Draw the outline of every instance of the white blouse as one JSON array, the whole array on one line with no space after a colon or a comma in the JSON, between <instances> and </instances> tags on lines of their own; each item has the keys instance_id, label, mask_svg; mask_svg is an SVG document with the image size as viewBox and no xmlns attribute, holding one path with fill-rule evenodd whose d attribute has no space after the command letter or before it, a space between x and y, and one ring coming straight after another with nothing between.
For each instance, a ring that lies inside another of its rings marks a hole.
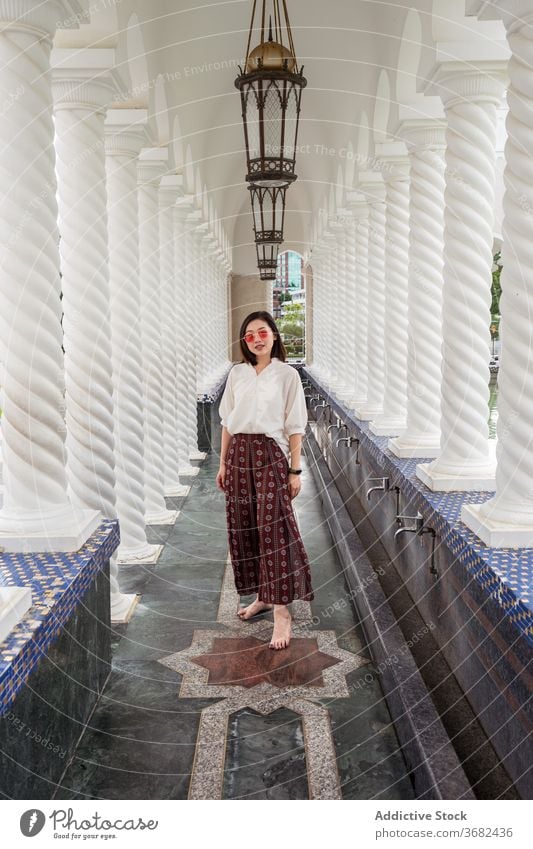
<instances>
[{"instance_id":1,"label":"white blouse","mask_svg":"<svg viewBox=\"0 0 533 849\"><path fill-rule=\"evenodd\" d=\"M273 438L283 449L290 463L289 436L296 433L304 434L308 418L304 390L297 370L287 363L282 362L279 358L272 357L270 364L258 374L252 364L248 362L237 364L230 370L219 408L221 423L233 435L239 433L261 433Z\"/></svg>"}]
</instances>

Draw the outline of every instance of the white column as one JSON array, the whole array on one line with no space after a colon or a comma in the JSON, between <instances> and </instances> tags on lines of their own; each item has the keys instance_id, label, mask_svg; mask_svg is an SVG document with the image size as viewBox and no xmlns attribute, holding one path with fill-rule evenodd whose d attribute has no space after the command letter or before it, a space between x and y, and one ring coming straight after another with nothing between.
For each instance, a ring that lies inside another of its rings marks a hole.
<instances>
[{"instance_id":1,"label":"white column","mask_svg":"<svg viewBox=\"0 0 533 849\"><path fill-rule=\"evenodd\" d=\"M162 328L163 322L160 251L159 214L159 184L167 168L168 153L167 149L149 148L141 151L138 163L139 249L140 302L141 316L140 326L143 357L143 370L145 445L145 521L149 524L174 524L179 511L168 511L165 500L165 469L169 460L174 459L175 449L168 458L165 454L164 411L161 394L161 377L163 373L164 346Z\"/></svg>"},{"instance_id":2,"label":"white column","mask_svg":"<svg viewBox=\"0 0 533 849\"><path fill-rule=\"evenodd\" d=\"M484 491L494 489L496 463L489 440L488 413L490 371L491 271L493 262L496 150L498 111L504 90L503 63L495 63L481 71L461 63L445 63L433 80L443 100L448 121L446 159L445 226L443 310L443 343L441 453L433 463L418 465L418 477L432 490L467 490Z\"/></svg>"},{"instance_id":3,"label":"white column","mask_svg":"<svg viewBox=\"0 0 533 849\"><path fill-rule=\"evenodd\" d=\"M193 294L188 284L188 275L186 267L188 257L187 250L188 228L187 220L193 207L190 198L180 197L174 208L175 262L175 274L174 281L176 300L175 335L177 340L176 353L177 384L176 391L178 418L178 436L177 443L180 475L195 476L199 473L199 468L192 465L189 458L190 418L192 409L191 398L191 388L193 380L193 366L191 360L191 334L190 311Z\"/></svg>"},{"instance_id":4,"label":"white column","mask_svg":"<svg viewBox=\"0 0 533 849\"><path fill-rule=\"evenodd\" d=\"M163 411L163 432L165 459L164 482L164 494L169 497L181 497L187 495L191 488L180 482L180 474L190 474L180 463L180 442L183 438L183 423L180 416L179 352L181 344L178 323L180 304L176 288L180 270L176 262L175 204L183 196L183 177L176 175L169 175L162 178L159 188L160 264L160 275L162 319L161 324L162 350L162 373L161 400Z\"/></svg>"},{"instance_id":5,"label":"white column","mask_svg":"<svg viewBox=\"0 0 533 849\"><path fill-rule=\"evenodd\" d=\"M104 139L105 108L114 95L114 88L105 73L112 67L113 51L58 51L54 52L53 92L55 103L55 115L61 264L62 274L64 347L65 351L67 479L72 502L78 506L101 511L106 518L116 518L113 395L107 226L107 202ZM121 593L119 589L117 558L115 553L110 560L111 617L113 622L128 622L139 597Z\"/></svg>"},{"instance_id":6,"label":"white column","mask_svg":"<svg viewBox=\"0 0 533 849\"><path fill-rule=\"evenodd\" d=\"M415 119L403 123L402 135L407 144L411 169L409 272L408 312L409 318L407 418L407 427L403 434L389 441L390 450L398 457L436 457L440 450L442 310L444 217L444 172L445 128L443 122L424 119Z\"/></svg>"},{"instance_id":7,"label":"white column","mask_svg":"<svg viewBox=\"0 0 533 849\"><path fill-rule=\"evenodd\" d=\"M353 397L356 377L356 350L357 316L356 293L357 279L356 221L349 210L345 211L344 234L346 249L345 282L343 302L344 308L344 319L347 329L344 351L343 369L345 376L346 391L343 395L343 401L349 404Z\"/></svg>"},{"instance_id":8,"label":"white column","mask_svg":"<svg viewBox=\"0 0 533 849\"><path fill-rule=\"evenodd\" d=\"M187 304L187 316L189 329L190 349L189 357L191 366L189 391L187 395L189 407L189 411L186 420L189 458L197 460L205 459L206 454L198 449L197 406L198 387L200 362L199 349L203 343L198 322L200 301L197 291L200 263L199 229L202 225L202 213L195 209L187 220L187 237L185 241L185 269L187 290L190 294Z\"/></svg>"},{"instance_id":9,"label":"white column","mask_svg":"<svg viewBox=\"0 0 533 849\"><path fill-rule=\"evenodd\" d=\"M56 22L66 16L62 3L6 2L0 2L0 102L3 106L0 119L0 245L0 361L3 365L1 409L4 497L0 518L0 546L7 551L77 551L101 522L101 513L71 505L67 493L65 442L64 367L62 349L60 263L58 241L54 138L50 54Z\"/></svg>"},{"instance_id":10,"label":"white column","mask_svg":"<svg viewBox=\"0 0 533 849\"><path fill-rule=\"evenodd\" d=\"M408 304L409 224L409 202L410 190L408 157L401 143L391 143L379 147L379 159L383 166L383 174L386 185L386 235L385 290L386 294L385 317L385 379L383 405L383 413L370 423L370 429L375 435L397 436L405 430L407 423L407 364L408 342Z\"/></svg>"},{"instance_id":11,"label":"white column","mask_svg":"<svg viewBox=\"0 0 533 849\"><path fill-rule=\"evenodd\" d=\"M321 317L324 328L324 361L322 373L322 382L327 391L335 391L335 381L338 375L337 367L336 344L338 301L338 262L337 243L334 233L329 225L323 236L324 250L324 257L322 281L324 310Z\"/></svg>"},{"instance_id":12,"label":"white column","mask_svg":"<svg viewBox=\"0 0 533 849\"><path fill-rule=\"evenodd\" d=\"M512 548L533 547L533 435L532 426L533 372L533 233L533 10L529 0L502 0L497 7L503 16L512 57L509 64L508 114L505 181L501 317L502 356L499 375L498 432L496 496L481 505L464 505L461 518L487 545Z\"/></svg>"},{"instance_id":13,"label":"white column","mask_svg":"<svg viewBox=\"0 0 533 849\"><path fill-rule=\"evenodd\" d=\"M108 190L109 258L111 297L111 326L115 416L116 476L117 507L121 530L121 544L119 550L119 563L155 563L162 547L147 543L145 524L145 498L144 423L143 366L140 323L139 254L138 236L137 158L145 138L144 124L147 116L144 110L109 110L106 122L106 166Z\"/></svg>"},{"instance_id":14,"label":"white column","mask_svg":"<svg viewBox=\"0 0 533 849\"><path fill-rule=\"evenodd\" d=\"M369 274L368 260L369 238L369 209L366 197L362 194L355 192L348 195L349 204L355 223L356 258L355 281L355 301L356 319L353 326L355 355L353 392L348 405L351 410L361 407L366 403L368 388L368 296Z\"/></svg>"},{"instance_id":15,"label":"white column","mask_svg":"<svg viewBox=\"0 0 533 849\"><path fill-rule=\"evenodd\" d=\"M347 210L341 210L336 220L329 224L335 240L335 287L332 293L332 299L334 303L333 328L333 338L336 342L334 357L332 361L332 371L334 375L333 386L336 396L341 400L347 401L350 397L351 393L348 381L350 374L350 359L349 354L350 344L353 339L353 328L349 322L346 309L348 296L347 249L347 226L346 222Z\"/></svg>"},{"instance_id":16,"label":"white column","mask_svg":"<svg viewBox=\"0 0 533 849\"><path fill-rule=\"evenodd\" d=\"M369 316L368 333L368 380L366 401L355 409L355 414L360 420L369 421L381 415L383 408L383 392L385 372L385 239L386 217L385 188L380 173L366 172L360 175L361 188L368 197L369 207L369 244L368 281L368 312Z\"/></svg>"}]
</instances>

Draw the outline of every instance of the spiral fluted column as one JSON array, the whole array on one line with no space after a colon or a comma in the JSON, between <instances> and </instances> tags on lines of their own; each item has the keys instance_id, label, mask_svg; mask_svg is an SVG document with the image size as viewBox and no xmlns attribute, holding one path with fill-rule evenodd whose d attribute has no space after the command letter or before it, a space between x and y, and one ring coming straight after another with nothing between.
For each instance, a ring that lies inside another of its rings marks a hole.
<instances>
[{"instance_id":1,"label":"spiral fluted column","mask_svg":"<svg viewBox=\"0 0 533 849\"><path fill-rule=\"evenodd\" d=\"M355 407L355 414L359 419L369 421L380 415L383 410L383 392L385 369L384 347L385 343L385 248L386 218L385 187L381 180L381 175L362 175L361 187L367 196L369 205L368 280L368 313L369 317L368 334L368 366L367 377L368 381L366 401L361 405ZM371 182L370 176L375 177Z\"/></svg>"},{"instance_id":2,"label":"spiral fluted column","mask_svg":"<svg viewBox=\"0 0 533 849\"><path fill-rule=\"evenodd\" d=\"M384 163L384 176L386 183L386 250L385 271L386 309L385 322L385 378L383 404L383 413L370 423L370 430L377 435L397 436L406 429L407 402L408 311L407 307L409 248L409 203L410 191L408 158L399 155L380 156L380 161Z\"/></svg>"},{"instance_id":3,"label":"spiral fluted column","mask_svg":"<svg viewBox=\"0 0 533 849\"><path fill-rule=\"evenodd\" d=\"M198 450L198 389L200 361L198 348L203 344L199 321L199 307L200 303L197 297L197 288L199 284L200 255L199 232L202 225L202 214L195 209L187 219L187 237L185 241L185 269L187 277L187 287L192 296L188 299L186 312L188 328L190 367L190 385L188 394L189 414L186 421L189 458L197 460L205 459L206 453Z\"/></svg>"},{"instance_id":4,"label":"spiral fluted column","mask_svg":"<svg viewBox=\"0 0 533 849\"><path fill-rule=\"evenodd\" d=\"M67 477L72 503L101 512L107 518L116 518L112 361L111 354L110 298L107 231L107 202L104 139L105 107L113 97L115 91L103 72L100 81L93 61L87 70L65 68L67 61L61 61L61 68L53 71L56 139L61 265L64 344L65 354ZM114 553L110 562L111 618L113 622L127 622L131 615L139 597L121 593L119 587L117 557ZM84 54L77 54L73 61L79 63Z\"/></svg>"},{"instance_id":5,"label":"spiral fluted column","mask_svg":"<svg viewBox=\"0 0 533 849\"><path fill-rule=\"evenodd\" d=\"M180 466L179 441L184 427L179 415L180 392L178 377L178 351L182 342L177 324L178 312L181 308L176 289L178 276L180 271L176 263L175 204L183 194L182 177L175 175L171 175L161 178L158 195L159 205L160 253L161 319L162 356L162 391L163 437L165 458L164 485L165 496L186 496L191 489L180 481L180 475L185 472Z\"/></svg>"},{"instance_id":6,"label":"spiral fluted column","mask_svg":"<svg viewBox=\"0 0 533 849\"><path fill-rule=\"evenodd\" d=\"M191 210L190 201L181 196L174 207L174 253L175 273L174 278L176 313L175 333L176 339L176 391L177 413L177 449L180 475L193 476L199 474L199 469L191 464L189 458L189 431L188 419L191 414L190 393L192 370L190 360L190 324L188 312L191 295L186 267L187 218Z\"/></svg>"},{"instance_id":7,"label":"spiral fluted column","mask_svg":"<svg viewBox=\"0 0 533 849\"><path fill-rule=\"evenodd\" d=\"M489 441L488 411L490 370L491 270L493 262L497 116L504 90L503 67L492 66L483 73L464 66L456 70L447 62L434 81L444 102L448 122L446 158L445 229L443 309L443 353L442 378L441 453L433 463L419 465L417 475L432 490L472 490L483 491L494 489L496 464Z\"/></svg>"},{"instance_id":8,"label":"spiral fluted column","mask_svg":"<svg viewBox=\"0 0 533 849\"><path fill-rule=\"evenodd\" d=\"M132 116L130 111L111 110L106 121L106 166L108 193L109 258L111 301L111 327L115 416L115 449L117 508L121 530L121 544L119 548L119 563L151 563L157 560L162 546L148 545L145 527L145 493L143 364L141 343L137 185L137 158L146 136L142 125L143 109L139 118Z\"/></svg>"},{"instance_id":9,"label":"spiral fluted column","mask_svg":"<svg viewBox=\"0 0 533 849\"><path fill-rule=\"evenodd\" d=\"M355 341L357 324L356 289L357 265L356 232L356 221L348 209L345 219L345 283L343 300L344 308L344 318L348 331L344 351L344 362L343 366L347 389L343 399L348 403L352 399L355 385L356 359Z\"/></svg>"},{"instance_id":10,"label":"spiral fluted column","mask_svg":"<svg viewBox=\"0 0 533 849\"><path fill-rule=\"evenodd\" d=\"M461 519L488 545L502 547L533 547L533 434L531 430L533 386L533 245L531 225L533 205L533 12L529 0L501 0L498 7L506 26L508 43L512 54L508 69L509 77L506 159L505 180L506 191L504 201L502 295L500 307L502 351L499 379L497 468L495 497L481 505L464 505Z\"/></svg>"},{"instance_id":11,"label":"spiral fluted column","mask_svg":"<svg viewBox=\"0 0 533 849\"><path fill-rule=\"evenodd\" d=\"M352 337L352 329L346 319L347 277L346 232L346 212L342 211L336 219L330 223L330 228L334 238L334 268L335 278L334 289L332 290L333 310L332 320L333 330L332 340L337 342L335 356L332 350L330 354L333 376L332 387L340 400L347 400L351 394L348 386L349 368L347 361L347 356L349 341Z\"/></svg>"},{"instance_id":12,"label":"spiral fluted column","mask_svg":"<svg viewBox=\"0 0 533 849\"><path fill-rule=\"evenodd\" d=\"M56 22L66 13L61 3L39 3L21 2L0 2L0 65L0 103L5 104L1 114L0 153L0 257L0 361L3 367L1 408L4 497L0 518L0 545L7 551L77 550L100 523L101 513L70 504L67 493L65 438L64 369L62 349L60 263L58 241L54 138L50 53Z\"/></svg>"},{"instance_id":13,"label":"spiral fluted column","mask_svg":"<svg viewBox=\"0 0 533 849\"><path fill-rule=\"evenodd\" d=\"M436 457L440 450L442 313L445 165L444 159L445 141L445 124L421 119L404 123L402 135L408 146L411 178L408 305L409 323L408 360L407 426L401 436L389 441L390 450L398 457Z\"/></svg>"},{"instance_id":14,"label":"spiral fluted column","mask_svg":"<svg viewBox=\"0 0 533 849\"><path fill-rule=\"evenodd\" d=\"M313 301L312 312L313 334L313 357L312 362L308 369L310 373L319 381L323 369L324 353L324 312L323 305L324 301L323 288L323 275L324 253L320 243L313 247L311 260L313 269Z\"/></svg>"},{"instance_id":15,"label":"spiral fluted column","mask_svg":"<svg viewBox=\"0 0 533 849\"><path fill-rule=\"evenodd\" d=\"M369 275L368 260L369 238L369 209L366 197L361 194L354 192L348 195L349 204L355 224L355 241L356 257L355 280L355 298L356 320L353 326L355 358L354 367L352 396L348 403L351 410L363 406L366 402L368 387L368 295Z\"/></svg>"},{"instance_id":16,"label":"spiral fluted column","mask_svg":"<svg viewBox=\"0 0 533 849\"><path fill-rule=\"evenodd\" d=\"M160 247L158 190L160 181L167 168L168 152L160 149L146 149L141 152L138 164L139 259L140 298L141 318L140 325L143 356L143 381L145 405L144 412L145 434L144 450L145 462L145 521L149 524L174 524L178 513L167 509L165 499L165 467L174 454L165 456L164 423L164 410L161 401L161 377L163 370L163 351Z\"/></svg>"}]
</instances>

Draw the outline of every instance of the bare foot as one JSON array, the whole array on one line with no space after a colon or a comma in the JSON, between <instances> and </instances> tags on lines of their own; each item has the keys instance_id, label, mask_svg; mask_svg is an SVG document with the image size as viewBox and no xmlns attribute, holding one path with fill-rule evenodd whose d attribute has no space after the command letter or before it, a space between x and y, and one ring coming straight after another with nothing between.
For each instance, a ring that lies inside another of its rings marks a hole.
<instances>
[{"instance_id":1,"label":"bare foot","mask_svg":"<svg viewBox=\"0 0 533 849\"><path fill-rule=\"evenodd\" d=\"M274 605L274 628L272 637L270 643L270 648L277 650L288 648L290 642L291 632L291 624L292 618L287 606L283 605Z\"/></svg>"},{"instance_id":2,"label":"bare foot","mask_svg":"<svg viewBox=\"0 0 533 849\"><path fill-rule=\"evenodd\" d=\"M266 610L272 609L273 605L265 603L256 598L251 604L246 607L242 608L237 611L237 614L241 620L248 620Z\"/></svg>"}]
</instances>

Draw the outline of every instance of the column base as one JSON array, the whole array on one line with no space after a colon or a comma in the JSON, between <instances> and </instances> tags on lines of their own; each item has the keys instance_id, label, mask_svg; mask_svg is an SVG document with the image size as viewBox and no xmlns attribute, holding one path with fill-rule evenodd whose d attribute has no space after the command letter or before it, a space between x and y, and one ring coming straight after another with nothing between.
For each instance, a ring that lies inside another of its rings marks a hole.
<instances>
[{"instance_id":1,"label":"column base","mask_svg":"<svg viewBox=\"0 0 533 849\"><path fill-rule=\"evenodd\" d=\"M186 497L189 493L191 488L190 485L179 484L177 485L169 485L164 489L164 493L165 497ZM179 474L187 475L187 471L184 469L180 469Z\"/></svg>"},{"instance_id":2,"label":"column base","mask_svg":"<svg viewBox=\"0 0 533 849\"><path fill-rule=\"evenodd\" d=\"M417 476L430 490L446 492L459 491L465 492L467 491L482 492L495 490L495 465L491 464L487 466L469 469L467 467L454 473L447 473L438 469L438 459L436 463L422 464L418 465L416 471Z\"/></svg>"},{"instance_id":3,"label":"column base","mask_svg":"<svg viewBox=\"0 0 533 849\"><path fill-rule=\"evenodd\" d=\"M440 440L440 436L435 434L427 437L423 436L410 436L406 434L405 434L390 440L388 444L389 450L397 457L401 459L409 459L418 458L429 459L438 457L441 452Z\"/></svg>"},{"instance_id":4,"label":"column base","mask_svg":"<svg viewBox=\"0 0 533 849\"><path fill-rule=\"evenodd\" d=\"M62 505L61 507L45 511L35 511L18 514L4 509L0 510L0 550L13 553L62 552L78 551L101 523L102 515L100 511L89 510L70 505Z\"/></svg>"},{"instance_id":5,"label":"column base","mask_svg":"<svg viewBox=\"0 0 533 849\"><path fill-rule=\"evenodd\" d=\"M117 553L117 565L123 565L146 564L156 564L163 549L163 545L152 545L146 544L135 549L128 549L120 546Z\"/></svg>"},{"instance_id":6,"label":"column base","mask_svg":"<svg viewBox=\"0 0 533 849\"><path fill-rule=\"evenodd\" d=\"M496 548L509 548L513 549L528 548L533 548L533 522L529 526L523 525L514 525L509 522L500 522L480 512L485 504L466 504L462 506L461 519L468 528L476 534L486 546Z\"/></svg>"},{"instance_id":7,"label":"column base","mask_svg":"<svg viewBox=\"0 0 533 849\"><path fill-rule=\"evenodd\" d=\"M207 457L207 453L205 452L198 451L194 451L189 454L189 459L192 460L203 460Z\"/></svg>"},{"instance_id":8,"label":"column base","mask_svg":"<svg viewBox=\"0 0 533 849\"><path fill-rule=\"evenodd\" d=\"M111 595L111 624L126 624L131 620L133 613L140 600L141 596L136 594L130 595L119 593Z\"/></svg>"},{"instance_id":9,"label":"column base","mask_svg":"<svg viewBox=\"0 0 533 849\"><path fill-rule=\"evenodd\" d=\"M383 408L379 406L367 404L363 404L354 408L354 413L357 418L362 421L370 421L378 418L383 412Z\"/></svg>"},{"instance_id":10,"label":"column base","mask_svg":"<svg viewBox=\"0 0 533 849\"><path fill-rule=\"evenodd\" d=\"M174 525L180 512L176 511L165 510L158 513L149 513L145 514L145 521L147 525Z\"/></svg>"},{"instance_id":11,"label":"column base","mask_svg":"<svg viewBox=\"0 0 533 849\"><path fill-rule=\"evenodd\" d=\"M32 595L30 587L0 587L0 643L4 641L11 631L22 619L32 605Z\"/></svg>"},{"instance_id":12,"label":"column base","mask_svg":"<svg viewBox=\"0 0 533 849\"><path fill-rule=\"evenodd\" d=\"M374 435L395 437L401 435L406 430L407 424L405 419L404 419L383 416L376 419L369 424L369 429Z\"/></svg>"},{"instance_id":13,"label":"column base","mask_svg":"<svg viewBox=\"0 0 533 849\"><path fill-rule=\"evenodd\" d=\"M199 467L188 465L189 466L180 467L179 472L180 476L191 477L196 477L199 473Z\"/></svg>"}]
</instances>

